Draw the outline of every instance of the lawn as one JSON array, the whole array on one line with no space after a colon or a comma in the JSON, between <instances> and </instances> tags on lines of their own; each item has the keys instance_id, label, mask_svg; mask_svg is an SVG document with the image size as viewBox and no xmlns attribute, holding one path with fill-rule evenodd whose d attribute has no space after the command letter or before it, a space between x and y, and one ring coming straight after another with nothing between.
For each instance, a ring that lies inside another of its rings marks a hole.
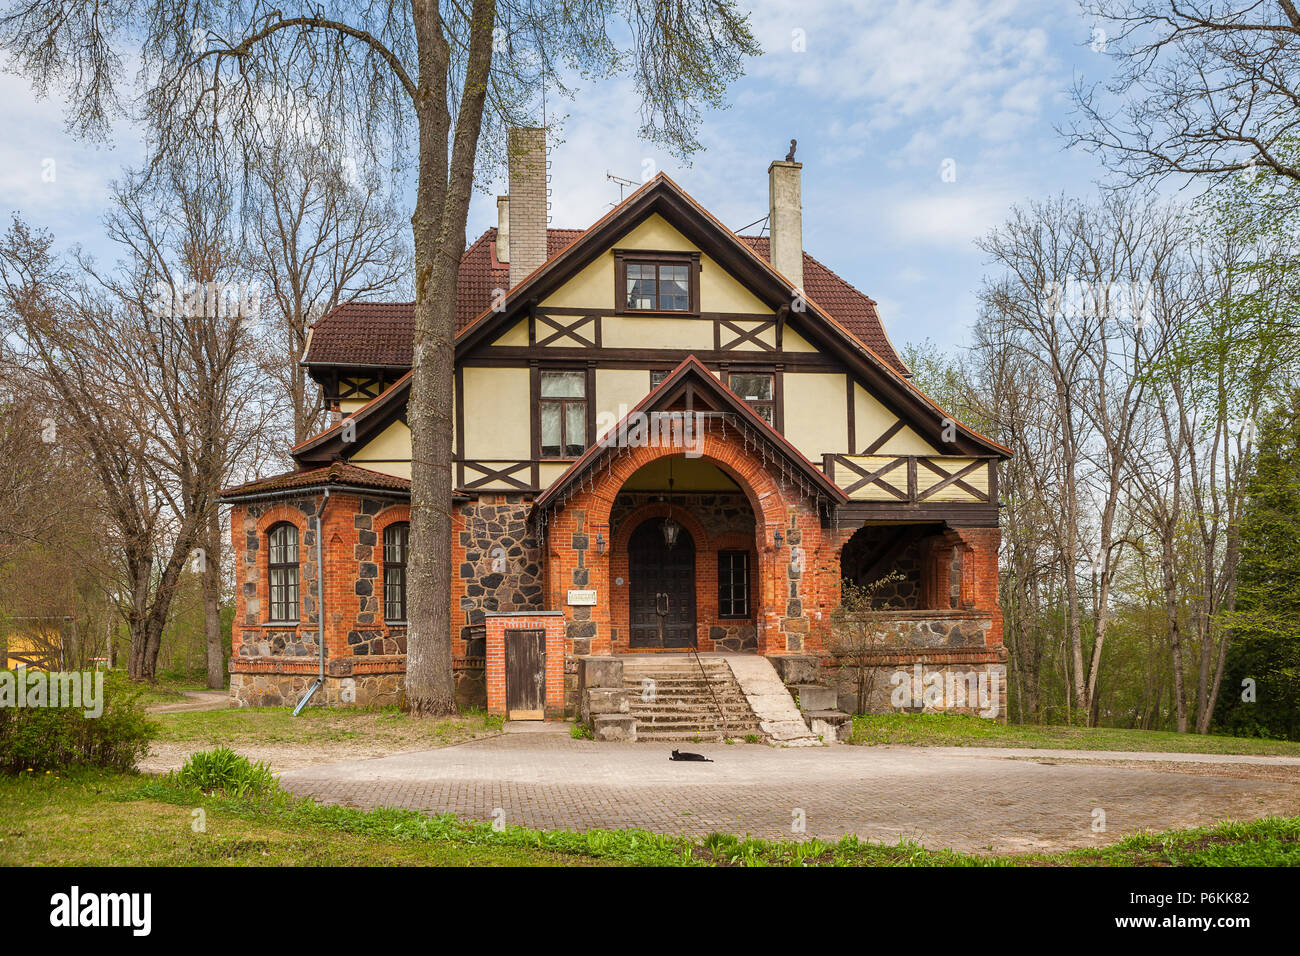
<instances>
[{"instance_id":1,"label":"lawn","mask_svg":"<svg viewBox=\"0 0 1300 956\"><path fill-rule=\"evenodd\" d=\"M155 683L142 683L137 685L141 692L140 699L145 706L160 704L178 703L185 700L185 691L203 691L208 690L203 673L175 670L158 672Z\"/></svg>"},{"instance_id":2,"label":"lawn","mask_svg":"<svg viewBox=\"0 0 1300 956\"><path fill-rule=\"evenodd\" d=\"M498 830L445 815L431 817L414 811L324 806L277 791L269 796L238 799L186 790L167 778L85 771L68 774L23 774L0 777L0 865L476 865L571 866L575 865L1054 866L1145 866L1300 865L1300 818L1276 818L1158 834L1135 834L1107 848L1021 856L983 856L930 850L910 841L886 846L848 838L837 843L760 841L720 833L698 840L633 831L543 832L513 826ZM201 809L203 828L194 827Z\"/></svg>"},{"instance_id":3,"label":"lawn","mask_svg":"<svg viewBox=\"0 0 1300 956\"><path fill-rule=\"evenodd\" d=\"M161 743L194 744L196 749L218 744L237 749L242 745L333 745L357 742L394 751L438 747L500 732L503 718L480 711L469 711L459 717L436 721L411 717L394 708L307 708L296 718L289 707L270 708L241 708L151 715L161 730L155 739Z\"/></svg>"},{"instance_id":4,"label":"lawn","mask_svg":"<svg viewBox=\"0 0 1300 956\"><path fill-rule=\"evenodd\" d=\"M970 746L1194 753L1300 756L1300 742L1112 728L1092 728L1057 725L1000 724L974 716L934 714L892 714L855 717L850 743L865 745L893 744L915 746Z\"/></svg>"}]
</instances>

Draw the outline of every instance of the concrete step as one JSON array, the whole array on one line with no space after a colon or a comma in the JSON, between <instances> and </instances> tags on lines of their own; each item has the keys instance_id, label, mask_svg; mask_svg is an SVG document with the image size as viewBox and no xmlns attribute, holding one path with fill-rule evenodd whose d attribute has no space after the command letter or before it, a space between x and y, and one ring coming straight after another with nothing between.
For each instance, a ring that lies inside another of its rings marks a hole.
<instances>
[{"instance_id":1,"label":"concrete step","mask_svg":"<svg viewBox=\"0 0 1300 956\"><path fill-rule=\"evenodd\" d=\"M797 684L790 686L790 690L796 695L796 701L801 711L820 711L836 709L838 701L838 693L825 685L815 684Z\"/></svg>"}]
</instances>

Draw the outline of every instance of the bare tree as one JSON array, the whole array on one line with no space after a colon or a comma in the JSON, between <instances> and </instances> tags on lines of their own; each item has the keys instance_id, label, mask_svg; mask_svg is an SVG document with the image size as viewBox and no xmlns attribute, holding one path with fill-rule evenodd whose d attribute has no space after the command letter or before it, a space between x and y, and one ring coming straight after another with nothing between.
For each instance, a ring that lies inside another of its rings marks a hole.
<instances>
[{"instance_id":1,"label":"bare tree","mask_svg":"<svg viewBox=\"0 0 1300 956\"><path fill-rule=\"evenodd\" d=\"M288 140L256 157L247 207L253 218L250 229L256 250L250 267L263 285L262 322L270 339L265 366L267 374L279 383L292 417L292 444L298 444L322 427L324 407L302 364L310 325L333 307L347 301L388 296L408 285L412 270L409 242L393 194L385 192L376 174L365 174L337 161L320 143Z\"/></svg>"},{"instance_id":2,"label":"bare tree","mask_svg":"<svg viewBox=\"0 0 1300 956\"><path fill-rule=\"evenodd\" d=\"M1134 181L1176 174L1218 176L1258 166L1297 182L1300 170L1292 147L1300 126L1300 16L1293 0L1082 0L1081 9L1109 35L1095 37L1116 62L1117 75L1106 85L1079 83L1072 92L1079 118L1067 132L1067 142L1097 151L1107 163Z\"/></svg>"},{"instance_id":3,"label":"bare tree","mask_svg":"<svg viewBox=\"0 0 1300 956\"><path fill-rule=\"evenodd\" d=\"M415 326L409 420L412 436L412 526L406 702L414 713L437 715L455 712L450 639L452 396L457 275L476 170L501 141L500 126L535 124L542 89L569 94L573 77L599 78L630 72L641 100L642 135L686 155L700 147L694 133L702 107L722 106L727 82L740 73L744 57L759 52L745 17L731 0L644 0L553 2L542 0L414 0L408 4L339 3L329 15L317 5L287 14L266 0L123 0L107 14L76 0L18 0L0 20L0 40L40 92L61 88L72 105L71 126L90 134L102 133L114 112L126 108L120 95L123 62L115 44L132 44L141 52L145 111L157 156L182 153L196 126L280 135L263 126L268 99L292 96L307 122L332 130L329 139L357 152L359 163L407 146L413 131L416 178L413 215ZM487 151L480 150L487 119Z\"/></svg>"},{"instance_id":4,"label":"bare tree","mask_svg":"<svg viewBox=\"0 0 1300 956\"><path fill-rule=\"evenodd\" d=\"M239 248L234 186L204 157L212 154L198 148L185 157L155 168L152 176L130 176L114 193L114 206L107 219L108 233L129 256L124 277L99 278L134 315L143 316L151 332L141 339L158 375L154 383L154 417L160 426L154 437L162 448L159 489L172 512L195 529L191 567L200 574L207 648L207 686L224 687L224 656L220 624L221 565L224 548L217 496L238 464L257 457L268 445L266 423L272 408L259 367L253 359L253 327L261 298L248 261Z\"/></svg>"}]
</instances>

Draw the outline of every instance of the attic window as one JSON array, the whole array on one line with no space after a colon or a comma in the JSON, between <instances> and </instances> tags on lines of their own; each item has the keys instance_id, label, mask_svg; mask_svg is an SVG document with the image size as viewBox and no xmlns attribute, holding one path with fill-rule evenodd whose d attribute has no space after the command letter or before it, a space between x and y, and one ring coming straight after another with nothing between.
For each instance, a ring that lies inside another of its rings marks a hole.
<instances>
[{"instance_id":1,"label":"attic window","mask_svg":"<svg viewBox=\"0 0 1300 956\"><path fill-rule=\"evenodd\" d=\"M643 312L696 314L699 310L699 260L697 254L677 253L616 253L616 313Z\"/></svg>"}]
</instances>

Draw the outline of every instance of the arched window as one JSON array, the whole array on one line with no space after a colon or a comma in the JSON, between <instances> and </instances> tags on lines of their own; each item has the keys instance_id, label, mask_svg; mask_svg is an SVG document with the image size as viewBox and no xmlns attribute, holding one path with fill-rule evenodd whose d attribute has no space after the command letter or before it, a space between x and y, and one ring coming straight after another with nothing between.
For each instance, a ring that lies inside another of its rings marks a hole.
<instances>
[{"instance_id":1,"label":"arched window","mask_svg":"<svg viewBox=\"0 0 1300 956\"><path fill-rule=\"evenodd\" d=\"M384 552L384 610L385 620L391 622L404 622L407 618L406 566L409 547L409 523L399 522L385 527L383 538Z\"/></svg>"},{"instance_id":2,"label":"arched window","mask_svg":"<svg viewBox=\"0 0 1300 956\"><path fill-rule=\"evenodd\" d=\"M299 618L299 548L298 529L292 524L285 522L274 525L268 533L269 555L268 565L269 573L269 588L270 620L276 622L296 622Z\"/></svg>"}]
</instances>

